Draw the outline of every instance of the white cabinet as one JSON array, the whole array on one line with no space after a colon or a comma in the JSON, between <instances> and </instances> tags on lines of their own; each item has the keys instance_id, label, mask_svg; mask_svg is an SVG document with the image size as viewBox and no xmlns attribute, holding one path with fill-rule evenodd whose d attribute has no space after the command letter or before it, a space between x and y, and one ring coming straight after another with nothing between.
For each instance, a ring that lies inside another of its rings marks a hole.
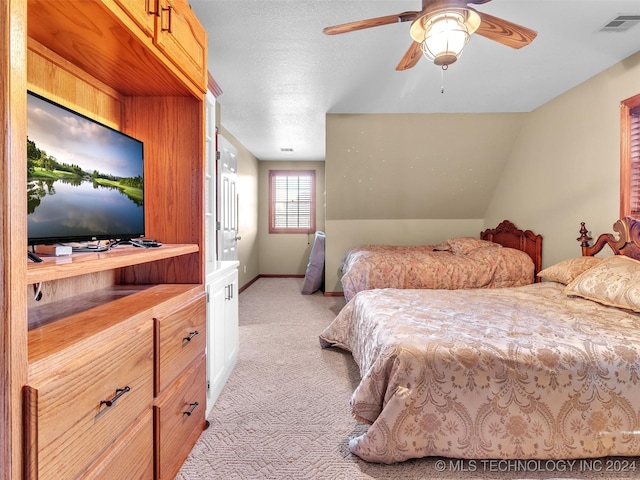
<instances>
[{"instance_id":1,"label":"white cabinet","mask_svg":"<svg viewBox=\"0 0 640 480\"><path fill-rule=\"evenodd\" d=\"M214 272L208 275L206 287L208 300L207 307L207 402L206 415L208 416L214 404L236 364L239 347L238 308L238 281L237 260L227 262L217 262L219 268Z\"/></svg>"}]
</instances>

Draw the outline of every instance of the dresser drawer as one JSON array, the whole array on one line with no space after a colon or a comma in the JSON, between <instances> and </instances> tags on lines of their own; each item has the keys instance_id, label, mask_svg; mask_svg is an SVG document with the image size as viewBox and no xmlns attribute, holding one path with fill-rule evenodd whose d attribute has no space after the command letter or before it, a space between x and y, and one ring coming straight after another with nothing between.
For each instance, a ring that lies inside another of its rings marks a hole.
<instances>
[{"instance_id":1,"label":"dresser drawer","mask_svg":"<svg viewBox=\"0 0 640 480\"><path fill-rule=\"evenodd\" d=\"M31 366L34 373L30 372L29 383L25 388L25 435L27 443L27 477L41 480L69 478L75 477L115 440L151 405L153 397L153 322L149 319L132 322L123 322L121 330L98 335L83 342L85 352L80 356L76 355L77 346L62 350Z\"/></svg>"},{"instance_id":2,"label":"dresser drawer","mask_svg":"<svg viewBox=\"0 0 640 480\"><path fill-rule=\"evenodd\" d=\"M119 437L115 443L104 452L96 462L81 476L82 480L112 480L116 479L139 480L153 480L153 415L151 406L141 417Z\"/></svg>"},{"instance_id":3,"label":"dresser drawer","mask_svg":"<svg viewBox=\"0 0 640 480\"><path fill-rule=\"evenodd\" d=\"M165 479L173 479L199 437L205 425L206 391L206 367L205 356L201 355L155 402L154 408L156 477L160 480Z\"/></svg>"},{"instance_id":4,"label":"dresser drawer","mask_svg":"<svg viewBox=\"0 0 640 480\"><path fill-rule=\"evenodd\" d=\"M155 317L156 343L155 393L157 395L165 389L182 371L205 351L206 341L206 297L203 291L202 294L190 301L180 308L164 316Z\"/></svg>"}]
</instances>

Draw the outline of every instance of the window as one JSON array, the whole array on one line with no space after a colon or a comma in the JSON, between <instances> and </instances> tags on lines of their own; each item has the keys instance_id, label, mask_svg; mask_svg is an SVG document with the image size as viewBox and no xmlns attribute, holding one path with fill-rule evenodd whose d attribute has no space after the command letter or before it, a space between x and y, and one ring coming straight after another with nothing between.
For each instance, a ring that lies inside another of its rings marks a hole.
<instances>
[{"instance_id":1,"label":"window","mask_svg":"<svg viewBox=\"0 0 640 480\"><path fill-rule=\"evenodd\" d=\"M620 198L620 217L629 216L640 217L640 94L625 100L621 104L621 148L621 170L620 177L621 181Z\"/></svg>"},{"instance_id":2,"label":"window","mask_svg":"<svg viewBox=\"0 0 640 480\"><path fill-rule=\"evenodd\" d=\"M315 171L303 170L269 170L270 195L269 202L269 233L310 233L315 232Z\"/></svg>"}]
</instances>

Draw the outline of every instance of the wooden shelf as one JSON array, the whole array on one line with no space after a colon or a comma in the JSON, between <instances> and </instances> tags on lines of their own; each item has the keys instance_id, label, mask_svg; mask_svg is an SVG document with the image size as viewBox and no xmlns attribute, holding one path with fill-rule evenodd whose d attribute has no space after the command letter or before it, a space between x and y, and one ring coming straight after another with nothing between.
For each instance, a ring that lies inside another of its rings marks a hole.
<instances>
[{"instance_id":1,"label":"wooden shelf","mask_svg":"<svg viewBox=\"0 0 640 480\"><path fill-rule=\"evenodd\" d=\"M62 350L74 348L80 356L84 350L83 344L92 338L100 336L105 330L121 324L123 320L141 316L150 320L155 316L164 316L203 292L203 286L190 284L163 284L161 285L137 285L115 286L99 291L74 297L72 301L62 300L53 305L38 307L30 312L30 327L28 335L28 356L30 367L30 378L37 372L43 377L47 377L47 357ZM37 367L33 367L36 362L43 362Z\"/></svg>"},{"instance_id":2,"label":"wooden shelf","mask_svg":"<svg viewBox=\"0 0 640 480\"><path fill-rule=\"evenodd\" d=\"M199 252L199 247L195 244L178 244L168 245L164 244L162 247L145 249L131 246L119 246L111 250L103 252L91 252L75 253L70 256L50 257L43 257L43 263L29 263L27 267L27 284L32 284L120 268L179 256Z\"/></svg>"}]
</instances>

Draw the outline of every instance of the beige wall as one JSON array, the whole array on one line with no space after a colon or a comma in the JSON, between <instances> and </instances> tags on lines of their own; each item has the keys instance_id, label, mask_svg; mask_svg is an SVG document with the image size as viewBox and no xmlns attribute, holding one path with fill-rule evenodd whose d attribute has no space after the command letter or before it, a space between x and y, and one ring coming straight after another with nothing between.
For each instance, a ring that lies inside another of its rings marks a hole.
<instances>
[{"instance_id":1,"label":"beige wall","mask_svg":"<svg viewBox=\"0 0 640 480\"><path fill-rule=\"evenodd\" d=\"M498 114L380 114L359 115L331 114L326 116L326 168L327 220L376 219L449 219L482 218L525 119L525 114L502 113Z\"/></svg>"},{"instance_id":2,"label":"beige wall","mask_svg":"<svg viewBox=\"0 0 640 480\"><path fill-rule=\"evenodd\" d=\"M239 277L239 288L243 287L259 275L259 267L258 214L258 160L246 150L243 155L239 154L237 188L239 196L239 227L238 232L242 239L238 241Z\"/></svg>"},{"instance_id":3,"label":"beige wall","mask_svg":"<svg viewBox=\"0 0 640 480\"><path fill-rule=\"evenodd\" d=\"M636 54L551 101L529 114L485 215L486 224L491 225L504 218L512 219L516 224L531 228L544 236L543 251L543 267L581 254L577 239L581 221L585 221L593 236L612 231L611 226L619 218L619 171L620 159L619 102L640 92L640 54Z\"/></svg>"},{"instance_id":4,"label":"beige wall","mask_svg":"<svg viewBox=\"0 0 640 480\"><path fill-rule=\"evenodd\" d=\"M325 227L324 194L325 178L325 162L277 161L261 161L259 167L258 240L260 253L259 258L259 273L265 275L301 275L305 274L311 248L314 238L314 234L269 234L268 222L269 216L269 170L316 170L316 230L323 231Z\"/></svg>"}]
</instances>

